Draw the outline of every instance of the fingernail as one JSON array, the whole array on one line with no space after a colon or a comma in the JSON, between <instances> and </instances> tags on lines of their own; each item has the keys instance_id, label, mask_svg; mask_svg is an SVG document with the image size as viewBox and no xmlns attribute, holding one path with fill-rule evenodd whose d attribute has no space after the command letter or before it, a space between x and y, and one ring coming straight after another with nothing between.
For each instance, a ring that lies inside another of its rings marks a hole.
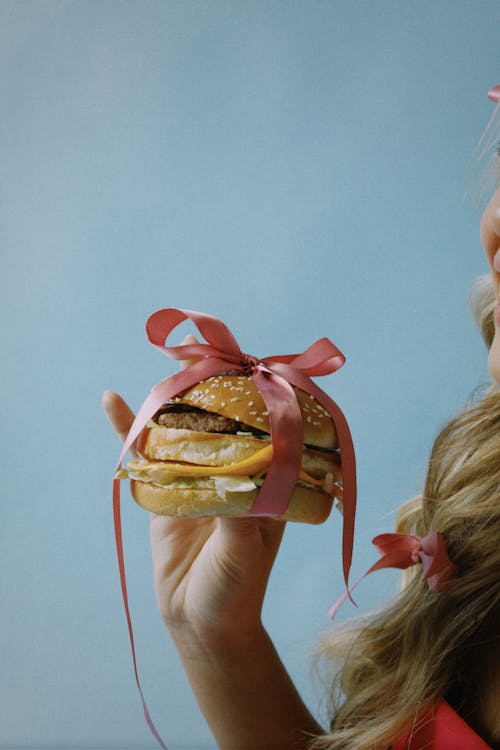
<instances>
[{"instance_id":1,"label":"fingernail","mask_svg":"<svg viewBox=\"0 0 500 750\"><path fill-rule=\"evenodd\" d=\"M499 104L500 100L500 85L498 85L494 87L488 92L488 98L493 101Z\"/></svg>"},{"instance_id":2,"label":"fingernail","mask_svg":"<svg viewBox=\"0 0 500 750\"><path fill-rule=\"evenodd\" d=\"M194 335L192 334L187 334L184 338L181 343L181 345L184 345L197 344L198 342Z\"/></svg>"}]
</instances>

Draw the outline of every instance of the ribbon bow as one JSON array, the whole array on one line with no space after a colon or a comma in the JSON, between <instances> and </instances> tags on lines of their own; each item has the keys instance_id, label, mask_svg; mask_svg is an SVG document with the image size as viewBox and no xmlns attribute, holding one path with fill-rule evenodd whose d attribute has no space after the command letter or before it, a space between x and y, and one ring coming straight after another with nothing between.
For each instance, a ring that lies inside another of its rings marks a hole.
<instances>
[{"instance_id":1,"label":"ribbon bow","mask_svg":"<svg viewBox=\"0 0 500 750\"><path fill-rule=\"evenodd\" d=\"M302 417L293 386L313 396L329 414L334 423L338 437L343 481L343 523L342 554L344 579L349 597L348 580L352 556L356 502L356 475L354 450L347 421L337 404L315 385L311 377L333 373L345 363L345 357L328 338L320 338L300 354L278 355L260 359L242 352L236 340L226 325L213 316L190 310L167 308L156 312L147 320L146 331L149 341L164 354L176 360L199 359L194 364L162 381L153 388L138 411L123 446L117 466L118 470L126 453L141 433L147 422L165 402L203 380L215 375L230 371L239 371L251 377L263 397L269 416L273 457L262 486L248 514L255 516L280 516L285 511L300 471L302 451ZM113 488L113 501L116 542L123 598L129 631L136 680L142 700L145 717L160 746L165 747L150 718L139 683L126 586L120 516L120 482L115 478ZM168 337L176 326L188 319L194 323L207 343L200 343L177 346L165 346Z\"/></svg>"},{"instance_id":2,"label":"ribbon bow","mask_svg":"<svg viewBox=\"0 0 500 750\"><path fill-rule=\"evenodd\" d=\"M382 555L381 559L367 572L389 567L404 569L416 564L421 563L430 591L440 592L445 588L449 580L456 576L458 569L449 559L443 537L441 533L432 530L423 538L407 534L387 533L375 537L372 541Z\"/></svg>"},{"instance_id":3,"label":"ribbon bow","mask_svg":"<svg viewBox=\"0 0 500 750\"><path fill-rule=\"evenodd\" d=\"M457 575L458 567L450 561L442 533L431 530L425 537L421 538L415 535L395 533L386 533L377 536L371 541L383 556L372 565L364 575L350 587L349 591L353 590L366 576L375 571L386 568L406 569L416 564L421 563L430 591L441 592L451 579ZM347 592L334 604L329 613L331 620L347 597Z\"/></svg>"}]
</instances>

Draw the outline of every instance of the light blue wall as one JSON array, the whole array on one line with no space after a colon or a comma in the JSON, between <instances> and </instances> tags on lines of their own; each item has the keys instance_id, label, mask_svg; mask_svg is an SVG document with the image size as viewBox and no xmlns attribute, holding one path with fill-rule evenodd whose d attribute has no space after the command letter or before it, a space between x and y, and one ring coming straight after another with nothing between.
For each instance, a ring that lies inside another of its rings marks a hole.
<instances>
[{"instance_id":1,"label":"light blue wall","mask_svg":"<svg viewBox=\"0 0 500 750\"><path fill-rule=\"evenodd\" d=\"M261 1L241 0L140 2L5 0L0 4L0 175L1 310L3 320L1 586L0 748L152 748L133 679L114 552L110 482L119 447L99 408L103 388L121 391L136 409L154 383L175 370L173 365L147 344L143 329L148 314L163 306L191 307L218 315L234 330L244 350L261 355L300 350L322 335L331 337L349 358L344 370L320 382L346 411L357 447L360 491L354 577L372 563L371 536L392 526L394 508L421 487L427 454L436 431L486 377L485 351L465 308L471 278L486 271L478 239L478 216L464 197L467 162L492 109L485 92L499 81L499 6L496 0ZM283 657L313 711L319 699L309 680L307 652L327 622L326 611L342 590L339 556L340 522L336 514L321 528L289 527L270 585L264 617ZM213 747L156 613L150 574L147 515L124 497L124 529L130 595L145 695L170 749ZM358 589L362 612L388 597L397 578L381 572Z\"/></svg>"}]
</instances>

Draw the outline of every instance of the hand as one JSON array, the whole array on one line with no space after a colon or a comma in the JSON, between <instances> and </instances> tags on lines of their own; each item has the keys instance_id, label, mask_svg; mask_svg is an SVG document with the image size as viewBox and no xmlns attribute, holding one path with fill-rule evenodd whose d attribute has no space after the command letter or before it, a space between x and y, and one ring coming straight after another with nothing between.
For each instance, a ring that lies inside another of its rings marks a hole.
<instances>
[{"instance_id":1,"label":"hand","mask_svg":"<svg viewBox=\"0 0 500 750\"><path fill-rule=\"evenodd\" d=\"M173 633L207 637L209 633L224 637L243 638L259 627L262 604L268 580L284 532L285 522L267 518L206 518L196 519L168 517L151 514L151 541L155 587L159 611L166 624ZM134 416L124 400L117 394L107 390L103 398L103 406L110 422L121 439L125 438ZM189 337L183 343L195 343L194 337Z\"/></svg>"}]
</instances>

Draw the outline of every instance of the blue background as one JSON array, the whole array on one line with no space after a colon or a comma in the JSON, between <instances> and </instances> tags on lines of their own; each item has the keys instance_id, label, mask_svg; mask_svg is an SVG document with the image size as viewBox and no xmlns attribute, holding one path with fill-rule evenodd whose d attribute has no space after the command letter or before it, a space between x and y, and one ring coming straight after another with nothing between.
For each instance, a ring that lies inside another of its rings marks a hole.
<instances>
[{"instance_id":1,"label":"blue background","mask_svg":"<svg viewBox=\"0 0 500 750\"><path fill-rule=\"evenodd\" d=\"M110 489L119 446L100 410L100 396L105 387L120 391L136 409L154 384L176 369L145 341L146 316L160 307L179 306L214 313L230 326L244 350L260 355L300 351L321 335L329 336L348 356L343 370L319 382L343 408L350 422L359 460L359 510L353 576L362 573L374 559L370 537L392 527L397 504L420 491L431 441L447 419L487 377L485 350L466 308L469 281L487 270L478 238L478 215L465 197L468 160L492 110L485 92L499 80L499 6L495 0L341 1L10 2L0 4L0 171L1 308L3 325L2 408L1 627L0 748L153 748L133 678L115 558ZM310 681L308 655L318 634L328 626L327 609L342 591L339 554L340 518L336 512L323 527L289 526L273 575L265 608L265 622L311 710L320 715L320 693ZM143 687L155 721L171 749L214 747L156 611L151 580L147 515L125 495L123 516L129 587ZM361 612L386 600L394 589L396 574L384 571L357 589ZM345 604L342 619L355 612Z\"/></svg>"}]
</instances>

